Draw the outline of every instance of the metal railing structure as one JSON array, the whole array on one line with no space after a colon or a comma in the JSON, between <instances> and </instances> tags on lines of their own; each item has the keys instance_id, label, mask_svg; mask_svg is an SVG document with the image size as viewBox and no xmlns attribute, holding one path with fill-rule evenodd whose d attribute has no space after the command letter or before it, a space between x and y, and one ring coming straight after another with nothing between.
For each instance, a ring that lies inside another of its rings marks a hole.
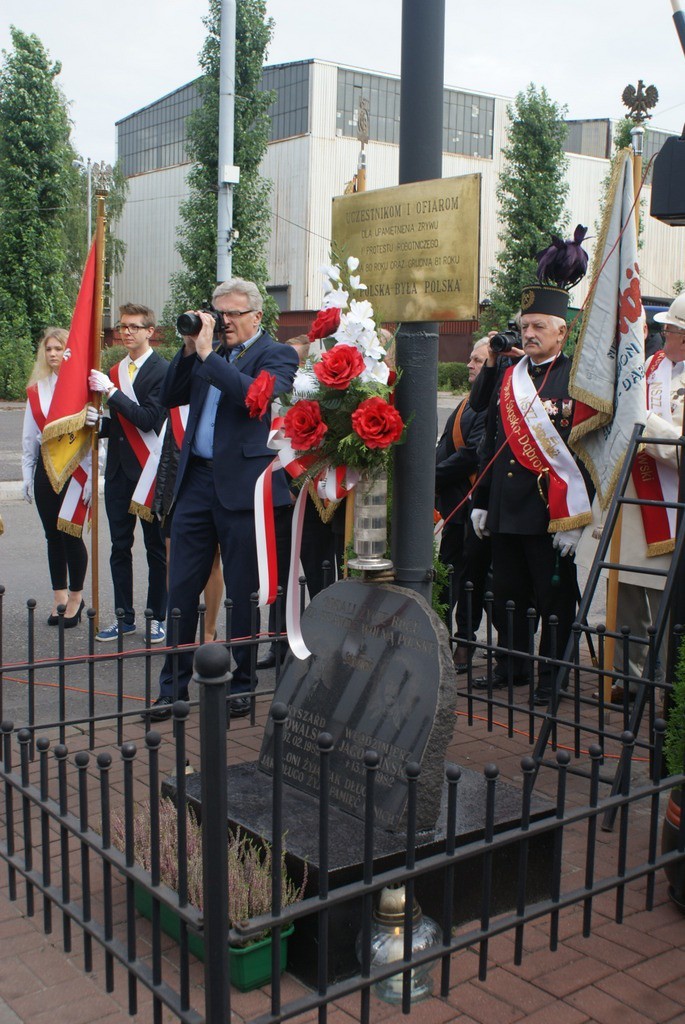
<instances>
[{"instance_id":1,"label":"metal railing structure","mask_svg":"<svg viewBox=\"0 0 685 1024\"><path fill-rule=\"evenodd\" d=\"M685 858L685 815L681 820L676 851L658 853L659 794L685 782L685 774L661 780L664 725L659 718L649 739L650 767L624 773L618 794L600 797L601 765L607 751L595 741L588 748L587 792L584 801L569 801L567 791L572 752L557 751L551 814L539 818L531 815L537 764L530 755L522 759L520 822L499 832L495 826L500 784L497 766L484 766L485 794L480 837L459 847L454 838L460 799L460 769L446 768L447 822L443 847L425 858L417 857L416 802L419 768L408 764L406 846L402 864L379 872L374 866L374 778L379 759L370 751L364 756L365 808L361 878L333 889L328 886L330 794L328 764L332 743L327 733L319 736L319 891L281 910L281 871L273 872L271 914L229 927L225 842L227 822L226 767L233 731L226 732L226 687L229 659L223 644L204 646L196 659L203 800L204 915L188 904L184 838L185 812L178 814L178 892L173 892L160 882L158 801L164 771L176 774L177 806L185 809L189 705L175 703L173 732L163 741L157 731L146 732L143 751L129 740L92 756L87 729L67 744L58 727L55 743L35 729L2 723L0 859L4 862L10 899L22 901L27 916L42 911L45 932L61 924L64 948L71 951L75 932L82 934L84 971L92 971L97 948L104 957L106 989L112 991L117 964L126 972L130 1014L137 1012L139 985L151 991L157 1021L165 1007L187 1024L228 1020L231 1002L239 1009L241 997L232 991L228 980L229 946L269 928L273 932L270 1010L250 1019L265 1023L297 1018L317 1008L323 1022L330 1003L359 992L359 1020L371 1021L371 987L401 970L402 1011L409 1013L413 972L424 962L438 965L440 995L449 992L453 958L471 946L479 948L479 979L487 977L489 941L508 931L515 936L517 964L523 959L525 928L534 921L549 921L549 949L557 948L560 913L572 906L583 907L583 935L591 934L594 901L613 892L614 920L622 922L626 889L638 886L647 910L653 906L656 871ZM312 915L318 919L317 985L292 1000L282 998L280 932ZM381 968L371 967L372 910L379 890L396 882L406 886L404 960ZM331 981L327 974L331 915L350 901L358 908L361 954L360 970L353 977ZM428 881L441 892L440 943L411 958L413 888ZM288 708L276 702L271 709L274 727L274 771L271 783L273 864L280 864L282 837L290 825L283 817L282 739ZM515 899L509 910L497 911L493 899L494 866L504 850L516 863ZM546 837L552 852L544 895L531 899L527 891L531 845ZM142 801L150 802L151 871L137 863L134 809ZM465 921L460 913L460 880L475 857L479 877L478 912ZM191 1004L191 977L198 972L187 946L190 934L202 934L205 946L203 1006ZM173 965L164 951L160 914L168 908L179 917L179 953ZM584 834L584 875L564 870L567 836ZM619 828L611 854L597 842L598 822L609 810L618 815ZM136 887L147 892L153 903L150 926L136 918ZM623 760L631 767L636 739L625 730L618 738ZM125 822L123 850L112 843L113 808Z\"/></svg>"},{"instance_id":2,"label":"metal railing structure","mask_svg":"<svg viewBox=\"0 0 685 1024\"><path fill-rule=\"evenodd\" d=\"M41 910L46 933L61 922L64 951L71 951L75 933L82 935L84 971L92 971L97 949L104 958L107 991L124 971L130 1014L137 1011L140 984L152 993L155 1020L161 1022L164 1006L183 1022L216 1024L242 1005L229 983L230 946L270 929L273 936L269 1010L249 1019L264 1024L300 1017L316 1009L322 1023L334 1001L359 992L359 1020L372 1020L371 990L378 981L395 975L403 1013L409 1013L414 972L424 964L436 964L440 995L448 995L455 958L474 946L479 952L478 978L487 977L489 943L507 931L514 935L516 964L524 957L526 927L548 921L550 950L558 948L560 915L570 907L582 907L584 936L591 934L596 901L611 899L615 921L622 922L627 888L638 891L646 909L653 908L656 872L685 860L685 815L681 815L675 850L658 852L660 794L685 783L685 773L662 779L664 723L659 714L673 686L656 674L658 643L667 627L665 611L644 638L623 627L610 634L602 625L588 626L584 608L562 657L550 660L556 685L548 708L535 706L537 616L529 611L528 686L475 690L473 677L482 671L491 683L496 655L512 653L514 605L496 644L491 595L485 599L485 623L479 639L468 641L468 666L456 709L459 722L486 735L495 732L530 750L519 762L520 807L511 824L497 825L503 794L498 767L482 764L484 795L478 830L460 844L454 836L465 783L458 766L445 768L446 809L444 837L426 853L415 825L419 767L407 764L406 841L398 863L379 862L374 824L374 782L379 756L368 750L359 768L365 795L359 878L329 885L331 793L328 769L333 740L325 732L318 737L319 765L317 883L302 901L283 908L281 869L273 871L270 915L228 925L226 760L236 756L238 730L226 729L229 651L244 643L251 647L252 727L274 689L259 684L256 668L259 646L273 639L261 633L255 597L251 637L205 645L197 653L193 704L175 702L172 731L150 731L149 709L161 656L179 649L172 620L170 648L151 647L148 612L143 645L135 647L120 634L115 651L96 652L93 615L89 615L87 653L79 649L76 635L57 627L57 656L37 657L36 603L28 600L25 655L4 656L2 592L0 586L0 718L2 722L2 762L0 768L0 860L4 862L9 898L21 901L29 917ZM188 752L191 745L202 771L203 913L189 904L185 843ZM398 883L406 887L401 960L381 968L372 966L373 913L379 890ZM285 999L281 978L281 933L314 919L316 936L314 989ZM283 838L293 824L284 814L286 781L282 753L287 707L273 703L273 772L270 783L272 863L280 866ZM159 799L165 776L175 776L178 838L177 892L161 883ZM329 953L340 937L332 924L344 906L358 920L360 965L350 977L331 976ZM440 942L419 954L411 954L413 895L427 886L438 895ZM135 808L144 801L150 806L150 870L141 867L136 844ZM515 865L512 901L503 910L496 897L498 863L504 855ZM549 852L548 871L531 895L532 851L541 842ZM178 918L178 955L168 956L161 921L169 910ZM607 679L624 683L624 706L615 708L596 698ZM629 643L647 646L647 668L639 680L629 674ZM566 863L570 837L584 848L583 876ZM623 671L606 664L605 649L609 635L621 646ZM151 923L136 917L136 894L143 892L151 903ZM204 968L188 952L191 935L204 938ZM122 850L112 843L112 814L124 821ZM540 790L552 798L546 815L531 812ZM611 827L619 820L611 845L598 842L598 827ZM631 681L641 687L637 714L629 696ZM225 637L231 637L231 605L226 603ZM588 658L582 644L588 636L596 645ZM606 562L606 544L601 545L597 560ZM570 800L569 776L577 786ZM684 627L673 627L678 642ZM203 988L194 987L202 970Z\"/></svg>"}]
</instances>

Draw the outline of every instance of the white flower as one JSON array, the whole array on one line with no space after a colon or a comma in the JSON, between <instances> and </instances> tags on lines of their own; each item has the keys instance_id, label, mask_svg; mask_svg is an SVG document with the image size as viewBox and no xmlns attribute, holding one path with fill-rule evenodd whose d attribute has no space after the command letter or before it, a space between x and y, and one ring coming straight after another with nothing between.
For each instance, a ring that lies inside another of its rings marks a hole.
<instances>
[{"instance_id":1,"label":"white flower","mask_svg":"<svg viewBox=\"0 0 685 1024\"><path fill-rule=\"evenodd\" d=\"M320 270L329 280L336 282L340 280L340 268L336 265L322 265Z\"/></svg>"},{"instance_id":2,"label":"white flower","mask_svg":"<svg viewBox=\"0 0 685 1024\"><path fill-rule=\"evenodd\" d=\"M361 324L366 328L375 331L375 325L373 317L373 306L369 301L365 300L360 301L352 300L350 304L350 309L348 318Z\"/></svg>"},{"instance_id":3,"label":"white flower","mask_svg":"<svg viewBox=\"0 0 685 1024\"><path fill-rule=\"evenodd\" d=\"M332 289L324 296L324 300L322 304L322 309L336 307L343 310L347 305L349 294L341 287L336 289Z\"/></svg>"},{"instance_id":4,"label":"white flower","mask_svg":"<svg viewBox=\"0 0 685 1024\"><path fill-rule=\"evenodd\" d=\"M366 356L364 361L365 363L365 370L361 373L360 378L362 382L367 383L377 382L383 384L387 384L389 376L389 369L387 365L384 361Z\"/></svg>"},{"instance_id":5,"label":"white flower","mask_svg":"<svg viewBox=\"0 0 685 1024\"><path fill-rule=\"evenodd\" d=\"M351 275L349 281L350 279L350 287L354 290L366 290L367 286L361 283L361 278L358 276Z\"/></svg>"},{"instance_id":6,"label":"white flower","mask_svg":"<svg viewBox=\"0 0 685 1024\"><path fill-rule=\"evenodd\" d=\"M315 393L318 387L319 383L318 379L311 368L309 360L304 368L298 369L295 375L293 383L292 394L293 401L308 397Z\"/></svg>"},{"instance_id":7,"label":"white flower","mask_svg":"<svg viewBox=\"0 0 685 1024\"><path fill-rule=\"evenodd\" d=\"M347 266L350 273L354 273L358 269L359 265L359 259L352 256L347 259Z\"/></svg>"}]
</instances>

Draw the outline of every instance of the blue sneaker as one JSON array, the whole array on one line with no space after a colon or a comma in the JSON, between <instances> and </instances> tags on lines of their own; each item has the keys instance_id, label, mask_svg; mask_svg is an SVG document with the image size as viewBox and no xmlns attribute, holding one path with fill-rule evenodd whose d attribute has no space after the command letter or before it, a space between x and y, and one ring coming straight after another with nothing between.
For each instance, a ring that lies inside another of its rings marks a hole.
<instances>
[{"instance_id":1,"label":"blue sneaker","mask_svg":"<svg viewBox=\"0 0 685 1024\"><path fill-rule=\"evenodd\" d=\"M165 625L161 622L155 619L151 620L150 641L151 644L159 644L164 642L166 638Z\"/></svg>"},{"instance_id":2,"label":"blue sneaker","mask_svg":"<svg viewBox=\"0 0 685 1024\"><path fill-rule=\"evenodd\" d=\"M117 640L119 632L119 624L116 620L108 628L100 630L95 637L96 640L102 642L108 642ZM122 621L121 626L122 635L131 634L136 632L136 627L135 623L126 623Z\"/></svg>"}]
</instances>

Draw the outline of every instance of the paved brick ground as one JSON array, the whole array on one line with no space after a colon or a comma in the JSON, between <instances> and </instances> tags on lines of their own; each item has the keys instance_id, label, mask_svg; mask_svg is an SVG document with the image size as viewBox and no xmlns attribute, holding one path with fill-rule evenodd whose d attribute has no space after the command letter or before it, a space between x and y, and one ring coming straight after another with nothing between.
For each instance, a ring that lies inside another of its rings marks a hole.
<instances>
[{"instance_id":1,"label":"paved brick ground","mask_svg":"<svg viewBox=\"0 0 685 1024\"><path fill-rule=\"evenodd\" d=\"M420 1024L442 1024L453 1020L465 1024L585 1024L637 1024L641 1022L685 1022L684 940L685 919L668 899L664 877L656 877L654 910L645 911L645 881L626 887L622 924L616 924L616 892L594 898L591 937L583 938L582 907L577 905L560 913L558 950L549 951L549 919L541 919L525 927L523 964L514 965L514 934L503 934L489 942L487 980L478 981L478 949L470 947L452 957L449 996L436 997L414 1006L409 1019ZM115 967L115 992L105 993L103 956L95 948L93 973L83 974L83 939L74 928L72 952L64 954L61 915L53 913L53 933L47 936L42 931L42 901L37 898L34 918L25 916L25 892L20 885L18 902L9 902L5 871L0 881L0 1024L121 1024L130 1019L143 1023L154 1020L151 999L143 987L138 987L138 1013L129 1018L126 972ZM453 761L480 771L486 763L496 762L504 779L520 782L520 757L530 752L527 715L516 714L514 735L507 735L505 710L494 709L492 730L488 730L483 705L476 705L473 725L467 726L465 702L461 700L449 756ZM564 887L577 888L583 883L587 825L566 830L564 844ZM260 700L257 728L241 720L229 732L229 760L255 760L267 703ZM269 1010L269 993L261 990L250 994L232 993L233 1022L241 1024ZM618 830L597 833L597 876L616 873ZM629 857L643 858L648 807L631 809ZM98 749L110 749L114 757L111 773L114 804L121 793L122 777L112 728L98 729ZM328 1013L329 1024L344 1024L359 1019L359 995L340 1000ZM587 804L588 782L570 774L567 797L571 807ZM371 997L373 1022L400 1021L400 1011ZM188 759L193 766L200 764L196 713L192 713L188 734ZM554 798L558 774L550 768L542 768L536 791ZM191 972L193 1006L203 1009L202 965L194 963ZM282 996L284 1002L304 992L300 983L285 975ZM133 720L126 725L126 739L143 746L143 724ZM163 742L160 767L163 775L173 770L172 745ZM174 943L164 940L164 965L173 977L176 954ZM145 797L145 775L142 762L136 768L137 798ZM84 746L84 737L73 729L68 739L70 754ZM638 755L633 776L638 783L648 769ZM573 745L572 730L559 728L560 745ZM141 921L141 950L150 949L147 925ZM94 868L93 887L97 904L100 881ZM165 722L160 729L165 740L170 739L171 725ZM311 1023L318 1018L314 1011L296 1020ZM176 1018L165 1009L160 1018L164 1023ZM616 734L621 730L620 716L614 713ZM76 849L71 868L76 873L79 858ZM120 900L115 909L120 918L124 911ZM93 786L91 808L98 807ZM607 752L618 753L617 743Z\"/></svg>"}]
</instances>

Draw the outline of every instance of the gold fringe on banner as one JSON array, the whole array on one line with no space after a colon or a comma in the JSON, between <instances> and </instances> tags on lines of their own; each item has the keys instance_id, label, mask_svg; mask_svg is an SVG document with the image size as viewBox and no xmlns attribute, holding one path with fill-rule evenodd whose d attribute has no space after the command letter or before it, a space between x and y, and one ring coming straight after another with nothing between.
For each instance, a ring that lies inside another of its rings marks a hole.
<instances>
[{"instance_id":1,"label":"gold fringe on banner","mask_svg":"<svg viewBox=\"0 0 685 1024\"><path fill-rule=\"evenodd\" d=\"M137 502L131 501L129 508L129 513L136 515L140 518L150 523L154 522L155 518L153 512L145 506Z\"/></svg>"},{"instance_id":2,"label":"gold fringe on banner","mask_svg":"<svg viewBox=\"0 0 685 1024\"><path fill-rule=\"evenodd\" d=\"M93 427L85 427L86 406L78 413L45 426L41 448L41 454L46 472L54 491L58 494L90 449Z\"/></svg>"},{"instance_id":3,"label":"gold fringe on banner","mask_svg":"<svg viewBox=\"0 0 685 1024\"><path fill-rule=\"evenodd\" d=\"M671 554L675 548L675 538L661 541L648 544L646 552L647 557L654 557L662 555Z\"/></svg>"},{"instance_id":4,"label":"gold fringe on banner","mask_svg":"<svg viewBox=\"0 0 685 1024\"><path fill-rule=\"evenodd\" d=\"M76 524L64 519L58 518L57 523L57 529L71 536L80 538L82 535L83 529L81 525Z\"/></svg>"},{"instance_id":5,"label":"gold fringe on banner","mask_svg":"<svg viewBox=\"0 0 685 1024\"><path fill-rule=\"evenodd\" d=\"M574 364L571 370L570 380L573 390L571 396L598 410L595 415L572 427L569 437L569 445L572 446L587 434L606 424L614 414L614 403L605 401L581 387L575 381L575 364L579 361L584 342L591 309L594 301L597 279L602 271L602 262L611 220L611 215L619 184L622 180L624 161L617 159L614 164L604 205L604 211L594 251L598 268L593 278L589 291L590 297L583 311L583 318L574 356Z\"/></svg>"}]
</instances>

